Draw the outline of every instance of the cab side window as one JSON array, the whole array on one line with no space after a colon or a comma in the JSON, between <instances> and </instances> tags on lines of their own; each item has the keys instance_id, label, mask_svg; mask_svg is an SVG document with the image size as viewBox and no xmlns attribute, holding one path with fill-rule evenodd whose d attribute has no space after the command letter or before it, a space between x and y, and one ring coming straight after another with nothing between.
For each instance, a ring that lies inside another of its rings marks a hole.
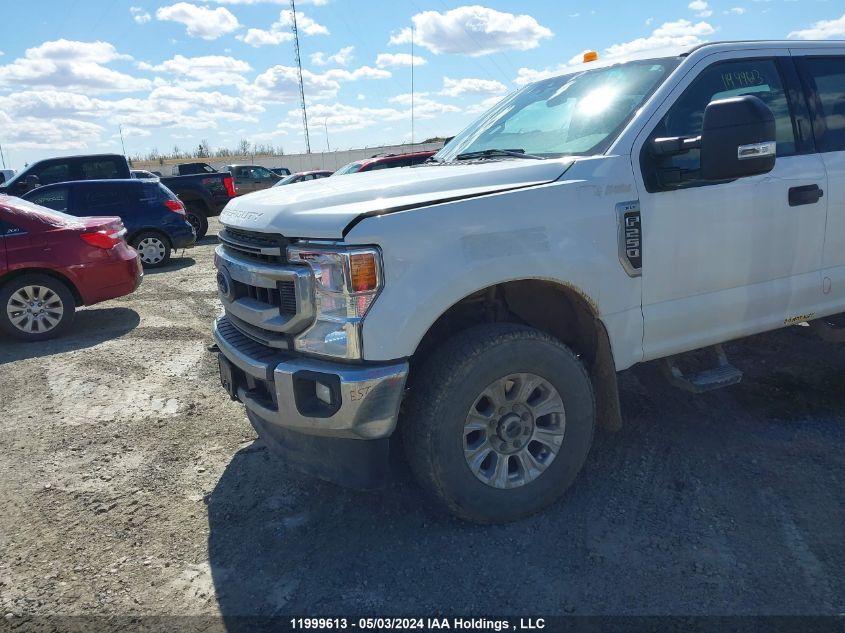
<instances>
[{"instance_id":1,"label":"cab side window","mask_svg":"<svg viewBox=\"0 0 845 633\"><path fill-rule=\"evenodd\" d=\"M55 163L45 167L35 174L38 177L40 185L45 185L60 182L64 182L70 180L70 171L68 163Z\"/></svg>"},{"instance_id":2,"label":"cab side window","mask_svg":"<svg viewBox=\"0 0 845 633\"><path fill-rule=\"evenodd\" d=\"M113 179L120 176L115 160L107 159L105 160L85 161L81 163L81 168L84 180L99 179Z\"/></svg>"},{"instance_id":3,"label":"cab side window","mask_svg":"<svg viewBox=\"0 0 845 633\"><path fill-rule=\"evenodd\" d=\"M815 130L818 147L820 152L845 151L845 56L839 57L815 58L804 59L799 62L804 76L816 91L816 126Z\"/></svg>"},{"instance_id":4,"label":"cab side window","mask_svg":"<svg viewBox=\"0 0 845 633\"><path fill-rule=\"evenodd\" d=\"M46 207L56 211L67 212L69 191L67 187L59 187L57 188L52 188L46 191L38 190L30 196L27 197L28 201L38 205Z\"/></svg>"},{"instance_id":5,"label":"cab side window","mask_svg":"<svg viewBox=\"0 0 845 633\"><path fill-rule=\"evenodd\" d=\"M700 151L695 149L679 155L656 158L649 153L650 140L663 137L694 137L701 134L705 109L711 101L742 95L754 95L763 101L773 112L776 124L777 155L781 157L796 154L795 134L789 105L778 66L774 59L748 59L717 63L707 68L697 77L677 100L653 131L643 149L641 164L648 191L660 191L704 184L699 178L700 160Z\"/></svg>"}]
</instances>

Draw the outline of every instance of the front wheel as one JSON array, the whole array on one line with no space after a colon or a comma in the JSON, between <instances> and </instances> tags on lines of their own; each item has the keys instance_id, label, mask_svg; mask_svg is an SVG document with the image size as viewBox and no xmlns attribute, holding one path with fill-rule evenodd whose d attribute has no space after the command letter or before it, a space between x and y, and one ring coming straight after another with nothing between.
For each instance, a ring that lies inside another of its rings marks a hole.
<instances>
[{"instance_id":1,"label":"front wheel","mask_svg":"<svg viewBox=\"0 0 845 633\"><path fill-rule=\"evenodd\" d=\"M411 467L419 483L461 518L480 523L503 523L524 517L551 505L573 483L589 452L595 427L595 406L592 386L585 367L572 351L557 340L535 329L513 324L489 324L469 329L455 336L429 358L412 384L402 425L405 447Z\"/></svg>"},{"instance_id":2,"label":"front wheel","mask_svg":"<svg viewBox=\"0 0 845 633\"><path fill-rule=\"evenodd\" d=\"M75 313L75 300L66 284L56 278L42 274L24 274L5 283L0 289L0 328L11 336L27 341L43 340L57 336L69 326Z\"/></svg>"},{"instance_id":3,"label":"front wheel","mask_svg":"<svg viewBox=\"0 0 845 633\"><path fill-rule=\"evenodd\" d=\"M135 250L139 253L142 264L146 268L154 268L162 266L169 262L171 255L171 247L169 241L161 234L154 232L144 232L134 237L131 244Z\"/></svg>"}]
</instances>

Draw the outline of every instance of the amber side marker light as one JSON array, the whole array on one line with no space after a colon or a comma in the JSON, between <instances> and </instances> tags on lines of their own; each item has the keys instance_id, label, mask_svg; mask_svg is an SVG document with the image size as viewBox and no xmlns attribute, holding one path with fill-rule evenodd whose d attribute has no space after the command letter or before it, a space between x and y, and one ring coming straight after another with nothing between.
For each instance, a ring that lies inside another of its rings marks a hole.
<instances>
[{"instance_id":1,"label":"amber side marker light","mask_svg":"<svg viewBox=\"0 0 845 633\"><path fill-rule=\"evenodd\" d=\"M598 60L598 53L595 51L588 51L583 54L583 63L593 62Z\"/></svg>"},{"instance_id":2,"label":"amber side marker light","mask_svg":"<svg viewBox=\"0 0 845 633\"><path fill-rule=\"evenodd\" d=\"M352 254L350 260L351 278L353 291L358 292L363 292L375 290L377 286L377 276L375 256L373 253Z\"/></svg>"}]
</instances>

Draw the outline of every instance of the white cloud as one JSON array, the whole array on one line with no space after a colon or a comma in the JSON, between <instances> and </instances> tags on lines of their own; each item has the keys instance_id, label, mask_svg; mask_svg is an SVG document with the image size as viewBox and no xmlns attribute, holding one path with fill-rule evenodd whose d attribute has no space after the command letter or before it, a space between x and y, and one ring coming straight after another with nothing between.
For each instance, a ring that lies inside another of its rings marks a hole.
<instances>
[{"instance_id":1,"label":"white cloud","mask_svg":"<svg viewBox=\"0 0 845 633\"><path fill-rule=\"evenodd\" d=\"M841 17L829 20L823 20L816 22L809 28L788 33L788 39L828 39L845 36L845 13Z\"/></svg>"},{"instance_id":2,"label":"white cloud","mask_svg":"<svg viewBox=\"0 0 845 633\"><path fill-rule=\"evenodd\" d=\"M413 65L418 66L426 64L427 60L423 57L406 53L378 53L376 60L376 65L381 68L387 67L408 66Z\"/></svg>"},{"instance_id":3,"label":"white cloud","mask_svg":"<svg viewBox=\"0 0 845 633\"><path fill-rule=\"evenodd\" d=\"M244 89L244 94L249 97L272 102L287 102L299 100L299 87L297 71L295 67L276 65L259 74L248 88ZM337 93L341 85L336 79L331 79L303 68L302 74L305 94L309 101L333 98Z\"/></svg>"},{"instance_id":4,"label":"white cloud","mask_svg":"<svg viewBox=\"0 0 845 633\"><path fill-rule=\"evenodd\" d=\"M500 94L507 91L507 87L499 81L473 78L455 79L443 77L443 88L439 94L447 96L456 97L466 94L480 95L483 94Z\"/></svg>"},{"instance_id":5,"label":"white cloud","mask_svg":"<svg viewBox=\"0 0 845 633\"><path fill-rule=\"evenodd\" d=\"M683 18L674 22L668 22L655 29L650 36L633 40L625 43L611 45L605 49L605 58L618 58L641 52L673 47L691 47L703 42L702 37L714 33L715 29L708 22L693 23Z\"/></svg>"},{"instance_id":6,"label":"white cloud","mask_svg":"<svg viewBox=\"0 0 845 633\"><path fill-rule=\"evenodd\" d=\"M354 46L348 46L341 49L336 53L331 55L321 52L317 52L310 55L311 64L322 66L334 63L344 66L348 64L354 57Z\"/></svg>"},{"instance_id":7,"label":"white cloud","mask_svg":"<svg viewBox=\"0 0 845 633\"><path fill-rule=\"evenodd\" d=\"M213 0L219 4L242 5L274 4L279 5L289 5L289 0ZM297 4L303 5L322 6L329 4L330 0L298 0Z\"/></svg>"},{"instance_id":8,"label":"white cloud","mask_svg":"<svg viewBox=\"0 0 845 633\"><path fill-rule=\"evenodd\" d=\"M351 71L344 69L335 69L327 70L323 76L332 80L345 81L354 81L360 79L381 79L388 78L392 76L390 72L386 70L374 68L367 66L362 66Z\"/></svg>"},{"instance_id":9,"label":"white cloud","mask_svg":"<svg viewBox=\"0 0 845 633\"><path fill-rule=\"evenodd\" d=\"M245 43L254 47L269 45L277 45L283 42L292 40L293 36L291 31L292 21L292 14L290 10L282 10L277 21L271 24L269 29L249 28L245 35L236 37ZM307 35L329 35L328 29L303 13L297 11L297 27L298 31Z\"/></svg>"},{"instance_id":10,"label":"white cloud","mask_svg":"<svg viewBox=\"0 0 845 633\"><path fill-rule=\"evenodd\" d=\"M414 112L414 118L429 119L442 114L459 112L462 110L455 105L442 103L430 98L428 92L415 92L413 96ZM412 100L412 95L409 93L402 93L389 98L389 103L396 103L406 107L407 116L410 116L410 107Z\"/></svg>"},{"instance_id":11,"label":"white cloud","mask_svg":"<svg viewBox=\"0 0 845 633\"><path fill-rule=\"evenodd\" d=\"M386 122L399 121L406 121L410 124L410 108L401 109L389 107L372 108L360 105L348 105L340 103L321 103L310 105L308 111L309 117L319 121L325 121L332 132L359 130L377 126L382 130ZM434 119L445 113L457 113L461 110L454 106L437 102L417 95L414 111L415 119L422 120ZM277 126L275 134L281 134L288 130L299 134L302 128L301 115L299 109L291 109L286 119Z\"/></svg>"},{"instance_id":12,"label":"white cloud","mask_svg":"<svg viewBox=\"0 0 845 633\"><path fill-rule=\"evenodd\" d=\"M475 114L479 114L485 112L490 109L501 101L503 97L501 96L491 96L478 103L471 106L465 110L466 113Z\"/></svg>"},{"instance_id":13,"label":"white cloud","mask_svg":"<svg viewBox=\"0 0 845 633\"><path fill-rule=\"evenodd\" d=\"M414 41L436 54L447 53L480 56L510 49L525 50L536 48L542 39L553 37L552 30L539 24L535 18L529 15L516 15L477 5L463 6L441 13L434 11L425 11L412 17L415 30ZM390 38L389 44L403 44L411 41L411 28L405 28Z\"/></svg>"},{"instance_id":14,"label":"white cloud","mask_svg":"<svg viewBox=\"0 0 845 633\"><path fill-rule=\"evenodd\" d=\"M137 66L143 70L170 74L179 77L178 81L181 86L194 89L202 87L230 85L238 86L248 83L243 74L253 69L247 62L227 56L210 55L189 58L178 54L172 58L155 66L141 61Z\"/></svg>"},{"instance_id":15,"label":"white cloud","mask_svg":"<svg viewBox=\"0 0 845 633\"><path fill-rule=\"evenodd\" d=\"M281 31L265 30L254 28L248 28L246 35L236 37L251 46L256 47L267 45L277 45L283 42L293 40L293 36L291 32Z\"/></svg>"},{"instance_id":16,"label":"white cloud","mask_svg":"<svg viewBox=\"0 0 845 633\"><path fill-rule=\"evenodd\" d=\"M143 24L149 22L152 18L149 12L140 7L130 6L130 12L134 21L139 24Z\"/></svg>"},{"instance_id":17,"label":"white cloud","mask_svg":"<svg viewBox=\"0 0 845 633\"><path fill-rule=\"evenodd\" d=\"M693 0L689 3L688 7L690 10L695 11L698 17L707 17L711 16L713 12L709 7L708 1L703 0Z\"/></svg>"},{"instance_id":18,"label":"white cloud","mask_svg":"<svg viewBox=\"0 0 845 633\"><path fill-rule=\"evenodd\" d=\"M131 56L119 54L113 45L107 42L83 42L62 39L43 43L39 46L25 50L24 56L0 68L0 85L18 85L47 87L63 89L78 89L94 92L128 92L146 89L151 85L149 80L136 78L105 66L113 61L130 60Z\"/></svg>"},{"instance_id":19,"label":"white cloud","mask_svg":"<svg viewBox=\"0 0 845 633\"><path fill-rule=\"evenodd\" d=\"M742 15L746 13L746 9L742 7L733 7L723 13L727 14L738 15Z\"/></svg>"},{"instance_id":20,"label":"white cloud","mask_svg":"<svg viewBox=\"0 0 845 633\"><path fill-rule=\"evenodd\" d=\"M676 21L665 23L653 31L649 36L610 46L605 49L601 59L622 61L628 58L641 57L647 54L676 54L678 49L690 48L703 42L702 38L715 32L715 28L706 22L693 23L689 20L681 19ZM514 83L520 85L583 68L582 62L583 52L574 56L566 63L555 67L538 70L524 67L519 69Z\"/></svg>"},{"instance_id":21,"label":"white cloud","mask_svg":"<svg viewBox=\"0 0 845 633\"><path fill-rule=\"evenodd\" d=\"M172 21L185 25L188 36L209 40L213 40L236 30L241 26L235 16L227 9L223 7L211 9L184 2L179 2L172 5L159 8L156 12L156 18L161 21Z\"/></svg>"},{"instance_id":22,"label":"white cloud","mask_svg":"<svg viewBox=\"0 0 845 633\"><path fill-rule=\"evenodd\" d=\"M69 119L54 119L48 120L29 117L18 118L13 121L0 111L0 133L4 140L4 145L7 150L45 150L50 151L83 150L99 141L104 128L94 123Z\"/></svg>"}]
</instances>

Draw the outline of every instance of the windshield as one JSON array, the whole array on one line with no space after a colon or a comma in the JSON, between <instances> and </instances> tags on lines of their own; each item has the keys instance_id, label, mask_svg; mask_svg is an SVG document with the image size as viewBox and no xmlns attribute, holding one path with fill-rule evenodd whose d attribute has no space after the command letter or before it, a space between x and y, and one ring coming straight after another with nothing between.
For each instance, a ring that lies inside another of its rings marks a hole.
<instances>
[{"instance_id":1,"label":"windshield","mask_svg":"<svg viewBox=\"0 0 845 633\"><path fill-rule=\"evenodd\" d=\"M675 58L633 62L546 79L526 86L503 100L459 134L434 156L437 161L449 162L464 154L494 150L507 150L547 158L569 155L593 155L605 151L633 114L680 62Z\"/></svg>"},{"instance_id":2,"label":"windshield","mask_svg":"<svg viewBox=\"0 0 845 633\"><path fill-rule=\"evenodd\" d=\"M355 173L359 171L363 165L363 163L359 161L354 161L342 167L333 173L332 176L342 175Z\"/></svg>"},{"instance_id":3,"label":"windshield","mask_svg":"<svg viewBox=\"0 0 845 633\"><path fill-rule=\"evenodd\" d=\"M292 174L276 182L274 186L281 186L286 185L291 183L297 178L297 174Z\"/></svg>"}]
</instances>

